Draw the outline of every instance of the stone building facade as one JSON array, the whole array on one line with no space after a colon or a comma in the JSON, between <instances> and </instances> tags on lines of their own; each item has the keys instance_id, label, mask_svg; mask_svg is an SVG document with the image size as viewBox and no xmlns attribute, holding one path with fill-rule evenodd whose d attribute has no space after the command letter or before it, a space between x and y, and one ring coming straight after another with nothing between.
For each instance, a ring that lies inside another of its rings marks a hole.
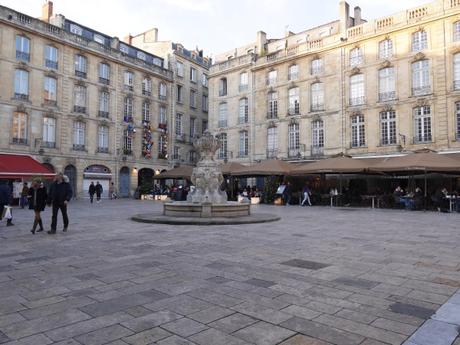
<instances>
[{"instance_id":1,"label":"stone building facade","mask_svg":"<svg viewBox=\"0 0 460 345\"><path fill-rule=\"evenodd\" d=\"M109 183L113 182L120 196L131 196L142 178L148 178L168 167L167 154L169 137L165 127L169 120L172 86L172 74L164 65L164 59L74 22L61 15L53 15L51 1L44 5L42 19L36 19L0 5L0 116L0 151L10 153L29 154L56 171L62 171L69 175L77 196L86 196L89 183L96 180L102 182L107 196Z\"/></svg>"},{"instance_id":2,"label":"stone building facade","mask_svg":"<svg viewBox=\"0 0 460 345\"><path fill-rule=\"evenodd\" d=\"M255 41L217 56L210 70L210 109L209 128L220 136L222 145L218 158L243 162L250 162L272 158L291 160L313 160L342 153L354 156L375 156L388 155L427 147L436 151L453 152L460 150L460 0L438 0L423 6L408 9L396 14L368 21L361 19L361 9L356 7L351 17L348 3L341 1L339 5L339 20L295 34L290 32L282 39L267 39L265 32L258 32Z\"/></svg>"},{"instance_id":3,"label":"stone building facade","mask_svg":"<svg viewBox=\"0 0 460 345\"><path fill-rule=\"evenodd\" d=\"M211 60L203 55L203 51L198 49L188 50L183 45L169 41L159 41L158 36L158 29L155 28L134 36L125 37L125 42L163 58L166 64L173 73L173 82L171 100L171 125L169 129L171 152L171 160L174 165L185 164L194 164L198 158L192 144L194 139L207 129L208 123L208 77Z\"/></svg>"}]
</instances>

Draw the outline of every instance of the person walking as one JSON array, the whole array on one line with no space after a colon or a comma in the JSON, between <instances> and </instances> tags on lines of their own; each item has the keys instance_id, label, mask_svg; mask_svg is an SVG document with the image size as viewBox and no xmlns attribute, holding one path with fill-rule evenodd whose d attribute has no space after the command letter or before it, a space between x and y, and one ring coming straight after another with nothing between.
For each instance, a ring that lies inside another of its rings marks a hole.
<instances>
[{"instance_id":1,"label":"person walking","mask_svg":"<svg viewBox=\"0 0 460 345\"><path fill-rule=\"evenodd\" d=\"M94 195L96 192L96 188L93 181L90 185L88 191L90 198L90 203L93 203Z\"/></svg>"},{"instance_id":2,"label":"person walking","mask_svg":"<svg viewBox=\"0 0 460 345\"><path fill-rule=\"evenodd\" d=\"M309 206L312 206L310 199L310 196L311 192L309 187L308 184L305 184L302 191L303 199L301 203L301 206L305 206L305 202L308 202Z\"/></svg>"},{"instance_id":3,"label":"person walking","mask_svg":"<svg viewBox=\"0 0 460 345\"><path fill-rule=\"evenodd\" d=\"M23 187L21 192L20 205L23 210L26 205L27 207L28 202L29 188L27 182L24 182Z\"/></svg>"},{"instance_id":4,"label":"person walking","mask_svg":"<svg viewBox=\"0 0 460 345\"><path fill-rule=\"evenodd\" d=\"M292 186L290 182L287 182L287 183L284 189L283 194L284 201L286 206L290 205L291 200L292 196Z\"/></svg>"},{"instance_id":5,"label":"person walking","mask_svg":"<svg viewBox=\"0 0 460 345\"><path fill-rule=\"evenodd\" d=\"M69 220L67 213L67 203L71 200L72 196L72 190L70 184L64 180L64 176L62 173L58 173L55 178L55 180L51 186L48 196L48 205L52 205L52 217L51 230L46 233L51 235L56 233L57 222L57 218L59 210L61 210L63 221L64 226L63 230L65 233L68 229Z\"/></svg>"},{"instance_id":6,"label":"person walking","mask_svg":"<svg viewBox=\"0 0 460 345\"><path fill-rule=\"evenodd\" d=\"M44 211L46 205L47 199L47 192L45 188L40 180L33 180L31 188L28 189L29 209L34 210L34 222L31 231L32 234L35 234L37 226L39 226L39 230L36 232L40 232L44 230L40 212Z\"/></svg>"},{"instance_id":7,"label":"person walking","mask_svg":"<svg viewBox=\"0 0 460 345\"><path fill-rule=\"evenodd\" d=\"M7 222L6 226L13 226L12 219L12 214L10 204L12 193L12 191L8 184L8 183L9 182L0 180L0 220L4 217L6 218Z\"/></svg>"},{"instance_id":8,"label":"person walking","mask_svg":"<svg viewBox=\"0 0 460 345\"><path fill-rule=\"evenodd\" d=\"M100 184L98 180L95 187L96 196L97 200L97 203L100 203L101 199L102 191L103 193L103 188L101 184Z\"/></svg>"}]
</instances>

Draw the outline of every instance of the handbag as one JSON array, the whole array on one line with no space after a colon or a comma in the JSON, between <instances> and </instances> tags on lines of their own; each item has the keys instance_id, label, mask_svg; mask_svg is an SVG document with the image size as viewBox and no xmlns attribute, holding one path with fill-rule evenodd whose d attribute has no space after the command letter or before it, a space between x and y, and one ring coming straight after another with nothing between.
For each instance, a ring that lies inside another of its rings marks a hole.
<instances>
[{"instance_id":1,"label":"handbag","mask_svg":"<svg viewBox=\"0 0 460 345\"><path fill-rule=\"evenodd\" d=\"M12 219L13 218L12 215L12 208L9 206L4 206L2 214L2 219L4 218L8 220Z\"/></svg>"}]
</instances>

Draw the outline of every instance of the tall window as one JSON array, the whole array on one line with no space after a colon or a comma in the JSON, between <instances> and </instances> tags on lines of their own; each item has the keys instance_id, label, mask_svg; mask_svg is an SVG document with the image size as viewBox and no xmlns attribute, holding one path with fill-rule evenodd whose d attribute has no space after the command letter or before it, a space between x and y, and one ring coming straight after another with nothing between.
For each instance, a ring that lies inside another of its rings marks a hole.
<instances>
[{"instance_id":1,"label":"tall window","mask_svg":"<svg viewBox=\"0 0 460 345\"><path fill-rule=\"evenodd\" d=\"M455 104L456 108L456 137L458 141L460 138L460 102L458 102Z\"/></svg>"},{"instance_id":2,"label":"tall window","mask_svg":"<svg viewBox=\"0 0 460 345\"><path fill-rule=\"evenodd\" d=\"M103 91L99 93L99 110L98 115L101 117L108 118L109 114L109 105L110 97L108 92L104 91Z\"/></svg>"},{"instance_id":3,"label":"tall window","mask_svg":"<svg viewBox=\"0 0 460 345\"><path fill-rule=\"evenodd\" d=\"M273 71L269 71L267 77L267 85L272 86L276 84L277 80L277 71L275 70L271 70Z\"/></svg>"},{"instance_id":4,"label":"tall window","mask_svg":"<svg viewBox=\"0 0 460 345\"><path fill-rule=\"evenodd\" d=\"M323 73L323 63L322 59L318 59L320 58L312 60L311 65L311 74L314 75L318 75L322 73Z\"/></svg>"},{"instance_id":5,"label":"tall window","mask_svg":"<svg viewBox=\"0 0 460 345\"><path fill-rule=\"evenodd\" d=\"M460 21L458 21L453 24L453 40L456 41L460 41Z\"/></svg>"},{"instance_id":6,"label":"tall window","mask_svg":"<svg viewBox=\"0 0 460 345\"><path fill-rule=\"evenodd\" d=\"M47 147L54 148L56 143L56 122L55 118L48 117L44 117L43 120L43 132L42 134L43 146Z\"/></svg>"},{"instance_id":7,"label":"tall window","mask_svg":"<svg viewBox=\"0 0 460 345\"><path fill-rule=\"evenodd\" d=\"M207 75L203 73L201 77L202 85L203 87L207 88L208 86L208 77Z\"/></svg>"},{"instance_id":8,"label":"tall window","mask_svg":"<svg viewBox=\"0 0 460 345\"><path fill-rule=\"evenodd\" d=\"M228 157L227 154L227 134L225 133L221 133L219 136L220 145L218 154L218 158L221 159L225 159Z\"/></svg>"},{"instance_id":9,"label":"tall window","mask_svg":"<svg viewBox=\"0 0 460 345\"><path fill-rule=\"evenodd\" d=\"M248 156L249 147L248 142L248 132L246 131L240 131L239 134L239 157L244 157Z\"/></svg>"},{"instance_id":10,"label":"tall window","mask_svg":"<svg viewBox=\"0 0 460 345\"><path fill-rule=\"evenodd\" d=\"M208 121L206 120L202 120L202 133L203 133L208 130Z\"/></svg>"},{"instance_id":11,"label":"tall window","mask_svg":"<svg viewBox=\"0 0 460 345\"><path fill-rule=\"evenodd\" d=\"M106 85L110 84L110 65L106 63L100 63L99 66L99 83L105 84Z\"/></svg>"},{"instance_id":12,"label":"tall window","mask_svg":"<svg viewBox=\"0 0 460 345\"><path fill-rule=\"evenodd\" d=\"M429 60L422 60L412 63L412 95L416 96L429 94L431 91L429 71Z\"/></svg>"},{"instance_id":13,"label":"tall window","mask_svg":"<svg viewBox=\"0 0 460 345\"><path fill-rule=\"evenodd\" d=\"M86 127L85 123L80 121L76 121L73 125L73 149L76 150L84 150L85 148L85 135Z\"/></svg>"},{"instance_id":14,"label":"tall window","mask_svg":"<svg viewBox=\"0 0 460 345\"><path fill-rule=\"evenodd\" d=\"M82 86L76 85L74 89L74 112L81 113L86 113L86 87Z\"/></svg>"},{"instance_id":15,"label":"tall window","mask_svg":"<svg viewBox=\"0 0 460 345\"><path fill-rule=\"evenodd\" d=\"M361 105L365 103L365 94L364 79L364 75L362 74L357 74L350 77L350 105L352 106Z\"/></svg>"},{"instance_id":16,"label":"tall window","mask_svg":"<svg viewBox=\"0 0 460 345\"><path fill-rule=\"evenodd\" d=\"M278 114L278 96L277 92L271 92L269 93L268 94L268 110L267 117L270 118L277 118Z\"/></svg>"},{"instance_id":17,"label":"tall window","mask_svg":"<svg viewBox=\"0 0 460 345\"><path fill-rule=\"evenodd\" d=\"M194 118L190 118L190 132L189 130L190 139L193 139L196 135L196 119Z\"/></svg>"},{"instance_id":18,"label":"tall window","mask_svg":"<svg viewBox=\"0 0 460 345\"><path fill-rule=\"evenodd\" d=\"M175 119L175 134L179 136L181 136L183 133L182 118L182 114L178 113L177 112Z\"/></svg>"},{"instance_id":19,"label":"tall window","mask_svg":"<svg viewBox=\"0 0 460 345\"><path fill-rule=\"evenodd\" d=\"M458 53L453 56L453 61L454 67L453 65L454 77L454 90L460 90L460 53Z\"/></svg>"},{"instance_id":20,"label":"tall window","mask_svg":"<svg viewBox=\"0 0 460 345\"><path fill-rule=\"evenodd\" d=\"M165 135L164 134L160 134L158 140L158 157L159 159L163 159L167 158L167 139Z\"/></svg>"},{"instance_id":21,"label":"tall window","mask_svg":"<svg viewBox=\"0 0 460 345\"><path fill-rule=\"evenodd\" d=\"M299 149L300 149L300 139L299 124L297 123L291 123L288 127L288 155L291 156L294 154L296 155L297 154Z\"/></svg>"},{"instance_id":22,"label":"tall window","mask_svg":"<svg viewBox=\"0 0 460 345\"><path fill-rule=\"evenodd\" d=\"M45 77L44 80L44 99L45 103L49 104L56 105L57 101L57 81L55 78L49 77Z\"/></svg>"},{"instance_id":23,"label":"tall window","mask_svg":"<svg viewBox=\"0 0 460 345\"><path fill-rule=\"evenodd\" d=\"M133 120L134 108L134 104L133 98L129 97L125 97L124 100L124 120L125 122L129 122Z\"/></svg>"},{"instance_id":24,"label":"tall window","mask_svg":"<svg viewBox=\"0 0 460 345\"><path fill-rule=\"evenodd\" d=\"M358 47L351 50L350 49L349 60L350 66L352 67L360 65L363 63L363 53L361 48Z\"/></svg>"},{"instance_id":25,"label":"tall window","mask_svg":"<svg viewBox=\"0 0 460 345\"><path fill-rule=\"evenodd\" d=\"M151 108L150 102L146 101L145 100L142 104L142 116L143 122L150 122L150 106Z\"/></svg>"},{"instance_id":26,"label":"tall window","mask_svg":"<svg viewBox=\"0 0 460 345\"><path fill-rule=\"evenodd\" d=\"M177 61L176 64L176 68L177 74L179 77L183 77L184 75L184 67L182 62Z\"/></svg>"},{"instance_id":27,"label":"tall window","mask_svg":"<svg viewBox=\"0 0 460 345\"><path fill-rule=\"evenodd\" d=\"M78 77L82 78L86 78L87 76L87 59L85 56L77 54L76 56L75 54L75 75Z\"/></svg>"},{"instance_id":28,"label":"tall window","mask_svg":"<svg viewBox=\"0 0 460 345\"><path fill-rule=\"evenodd\" d=\"M267 158L274 158L277 156L278 152L278 138L277 127L269 127L267 130Z\"/></svg>"},{"instance_id":29,"label":"tall window","mask_svg":"<svg viewBox=\"0 0 460 345\"><path fill-rule=\"evenodd\" d=\"M312 147L315 148L323 148L324 146L324 128L323 121L321 120L317 120L312 122Z\"/></svg>"},{"instance_id":30,"label":"tall window","mask_svg":"<svg viewBox=\"0 0 460 345\"><path fill-rule=\"evenodd\" d=\"M247 123L248 121L248 100L247 98L243 98L239 100L239 116L238 121L240 124Z\"/></svg>"},{"instance_id":31,"label":"tall window","mask_svg":"<svg viewBox=\"0 0 460 345\"><path fill-rule=\"evenodd\" d=\"M379 101L382 102L393 100L396 98L395 84L394 67L388 67L379 70Z\"/></svg>"},{"instance_id":32,"label":"tall window","mask_svg":"<svg viewBox=\"0 0 460 345\"><path fill-rule=\"evenodd\" d=\"M244 72L240 74L239 87L239 91L242 92L247 91L248 89L249 80L248 77L248 73L246 72Z\"/></svg>"},{"instance_id":33,"label":"tall window","mask_svg":"<svg viewBox=\"0 0 460 345\"><path fill-rule=\"evenodd\" d=\"M388 39L379 42L379 58L382 59L388 59L392 57L393 55L393 44L392 40Z\"/></svg>"},{"instance_id":34,"label":"tall window","mask_svg":"<svg viewBox=\"0 0 460 345\"><path fill-rule=\"evenodd\" d=\"M167 123L166 107L162 106L160 106L159 111L159 124L162 124L166 125Z\"/></svg>"},{"instance_id":35,"label":"tall window","mask_svg":"<svg viewBox=\"0 0 460 345\"><path fill-rule=\"evenodd\" d=\"M320 111L324 110L324 84L320 82L316 82L318 83L313 83L311 86L311 111Z\"/></svg>"},{"instance_id":36,"label":"tall window","mask_svg":"<svg viewBox=\"0 0 460 345\"><path fill-rule=\"evenodd\" d=\"M27 144L28 142L29 117L28 114L21 112L15 112L13 116L12 138L13 142L13 143L20 144Z\"/></svg>"},{"instance_id":37,"label":"tall window","mask_svg":"<svg viewBox=\"0 0 460 345\"><path fill-rule=\"evenodd\" d=\"M98 129L98 151L107 153L109 151L108 150L109 128L106 126L99 126Z\"/></svg>"},{"instance_id":38,"label":"tall window","mask_svg":"<svg viewBox=\"0 0 460 345\"><path fill-rule=\"evenodd\" d=\"M45 67L53 69L58 69L58 49L52 46L46 44L45 49Z\"/></svg>"},{"instance_id":39,"label":"tall window","mask_svg":"<svg viewBox=\"0 0 460 345\"><path fill-rule=\"evenodd\" d=\"M430 106L423 106L421 107L416 107L414 110L414 143L432 142L431 114L431 110Z\"/></svg>"},{"instance_id":40,"label":"tall window","mask_svg":"<svg viewBox=\"0 0 460 345\"><path fill-rule=\"evenodd\" d=\"M123 148L124 154L131 154L132 152L132 137L129 131L126 128L123 133Z\"/></svg>"},{"instance_id":41,"label":"tall window","mask_svg":"<svg viewBox=\"0 0 460 345\"><path fill-rule=\"evenodd\" d=\"M129 91L133 91L134 79L134 75L133 73L129 71L125 71L124 74L124 89Z\"/></svg>"},{"instance_id":42,"label":"tall window","mask_svg":"<svg viewBox=\"0 0 460 345\"><path fill-rule=\"evenodd\" d=\"M364 115L360 114L351 117L351 146L354 147L361 147L365 146L366 141L365 140L365 128Z\"/></svg>"},{"instance_id":43,"label":"tall window","mask_svg":"<svg viewBox=\"0 0 460 345\"><path fill-rule=\"evenodd\" d=\"M29 72L26 71L21 69L16 69L15 72L14 94L15 99L27 100L29 97Z\"/></svg>"},{"instance_id":44,"label":"tall window","mask_svg":"<svg viewBox=\"0 0 460 345\"><path fill-rule=\"evenodd\" d=\"M197 93L196 90L190 90L190 107L195 108L196 108L197 103L196 96Z\"/></svg>"},{"instance_id":45,"label":"tall window","mask_svg":"<svg viewBox=\"0 0 460 345\"><path fill-rule=\"evenodd\" d=\"M428 48L427 35L426 31L422 30L421 30L412 34L412 52L419 52L424 50Z\"/></svg>"},{"instance_id":46,"label":"tall window","mask_svg":"<svg viewBox=\"0 0 460 345\"><path fill-rule=\"evenodd\" d=\"M179 103L183 103L183 86L181 85L177 85L176 91L177 89L176 98L177 96L176 101Z\"/></svg>"},{"instance_id":47,"label":"tall window","mask_svg":"<svg viewBox=\"0 0 460 345\"><path fill-rule=\"evenodd\" d=\"M152 82L150 78L146 77L144 77L142 81L142 94L147 96L151 96L152 90Z\"/></svg>"},{"instance_id":48,"label":"tall window","mask_svg":"<svg viewBox=\"0 0 460 345\"><path fill-rule=\"evenodd\" d=\"M203 94L202 97L202 111L204 112L208 112L208 95Z\"/></svg>"},{"instance_id":49,"label":"tall window","mask_svg":"<svg viewBox=\"0 0 460 345\"><path fill-rule=\"evenodd\" d=\"M219 81L219 96L223 96L227 95L227 78L221 78Z\"/></svg>"},{"instance_id":50,"label":"tall window","mask_svg":"<svg viewBox=\"0 0 460 345\"><path fill-rule=\"evenodd\" d=\"M396 115L395 111L384 111L380 113L380 123L381 145L396 145Z\"/></svg>"},{"instance_id":51,"label":"tall window","mask_svg":"<svg viewBox=\"0 0 460 345\"><path fill-rule=\"evenodd\" d=\"M219 105L219 114L218 123L218 127L227 127L228 114L227 113L227 103L222 103L220 104Z\"/></svg>"},{"instance_id":52,"label":"tall window","mask_svg":"<svg viewBox=\"0 0 460 345\"><path fill-rule=\"evenodd\" d=\"M297 87L293 87L295 88L290 88L288 91L288 114L291 115L296 115L300 114L299 90L299 88Z\"/></svg>"},{"instance_id":53,"label":"tall window","mask_svg":"<svg viewBox=\"0 0 460 345\"><path fill-rule=\"evenodd\" d=\"M196 83L197 81L197 70L195 68L191 67L190 68L190 80L192 83Z\"/></svg>"},{"instance_id":54,"label":"tall window","mask_svg":"<svg viewBox=\"0 0 460 345\"><path fill-rule=\"evenodd\" d=\"M178 146L174 146L173 149L173 159L176 160L180 160L181 156L180 158L180 147Z\"/></svg>"},{"instance_id":55,"label":"tall window","mask_svg":"<svg viewBox=\"0 0 460 345\"><path fill-rule=\"evenodd\" d=\"M16 59L19 60L29 62L30 60L30 40L26 37L21 35L17 35L16 38Z\"/></svg>"},{"instance_id":56,"label":"tall window","mask_svg":"<svg viewBox=\"0 0 460 345\"><path fill-rule=\"evenodd\" d=\"M288 80L297 80L298 78L298 74L299 70L298 65L292 65L289 67L288 74Z\"/></svg>"},{"instance_id":57,"label":"tall window","mask_svg":"<svg viewBox=\"0 0 460 345\"><path fill-rule=\"evenodd\" d=\"M164 101L165 100L167 99L167 87L165 83L164 82L160 82L159 87L159 99Z\"/></svg>"}]
</instances>

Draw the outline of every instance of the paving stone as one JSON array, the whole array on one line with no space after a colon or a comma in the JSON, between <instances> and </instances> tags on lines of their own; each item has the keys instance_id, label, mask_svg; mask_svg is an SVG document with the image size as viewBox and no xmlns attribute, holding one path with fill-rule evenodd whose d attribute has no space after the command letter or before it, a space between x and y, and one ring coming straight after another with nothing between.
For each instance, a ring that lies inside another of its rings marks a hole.
<instances>
[{"instance_id":1,"label":"paving stone","mask_svg":"<svg viewBox=\"0 0 460 345\"><path fill-rule=\"evenodd\" d=\"M87 297L78 297L76 298L70 298L60 302L52 304L26 310L19 313L28 319L34 319L39 317L43 317L49 315L63 312L70 309L82 307L91 304L95 301Z\"/></svg>"},{"instance_id":2,"label":"paving stone","mask_svg":"<svg viewBox=\"0 0 460 345\"><path fill-rule=\"evenodd\" d=\"M152 313L152 311L142 306L135 306L125 310L125 312L134 317L141 317Z\"/></svg>"},{"instance_id":3,"label":"paving stone","mask_svg":"<svg viewBox=\"0 0 460 345\"><path fill-rule=\"evenodd\" d=\"M25 319L21 314L17 313L11 313L13 314L0 315L0 328L7 325L21 321L25 320Z\"/></svg>"},{"instance_id":4,"label":"paving stone","mask_svg":"<svg viewBox=\"0 0 460 345\"><path fill-rule=\"evenodd\" d=\"M227 308L223 308L218 306L216 306L197 312L198 313L189 314L188 317L199 322L206 324L225 317L234 313L236 312L232 310Z\"/></svg>"},{"instance_id":5,"label":"paving stone","mask_svg":"<svg viewBox=\"0 0 460 345\"><path fill-rule=\"evenodd\" d=\"M364 289L371 289L379 285L379 283L377 282L372 281L364 279L348 277L342 277L334 280L334 282L345 285L359 288Z\"/></svg>"},{"instance_id":6,"label":"paving stone","mask_svg":"<svg viewBox=\"0 0 460 345\"><path fill-rule=\"evenodd\" d=\"M458 332L457 326L446 323L433 320L427 320L422 327L417 330L408 340L408 341L418 345L451 345L457 337L459 333Z\"/></svg>"},{"instance_id":7,"label":"paving stone","mask_svg":"<svg viewBox=\"0 0 460 345\"><path fill-rule=\"evenodd\" d=\"M236 313L211 323L208 326L215 328L227 333L232 333L238 330L246 327L258 321L256 319L239 313Z\"/></svg>"},{"instance_id":8,"label":"paving stone","mask_svg":"<svg viewBox=\"0 0 460 345\"><path fill-rule=\"evenodd\" d=\"M130 308L130 307L140 305L151 302L151 299L148 297L140 295L129 295L120 297L107 300L102 302L94 303L85 306L78 309L94 317L110 314Z\"/></svg>"},{"instance_id":9,"label":"paving stone","mask_svg":"<svg viewBox=\"0 0 460 345\"><path fill-rule=\"evenodd\" d=\"M380 328L398 333L409 336L417 330L417 327L403 323L389 320L382 318L380 318L371 323L371 325Z\"/></svg>"},{"instance_id":10,"label":"paving stone","mask_svg":"<svg viewBox=\"0 0 460 345\"><path fill-rule=\"evenodd\" d=\"M217 284L221 284L226 283L231 281L232 280L223 277L217 276L216 276L206 279L206 280Z\"/></svg>"},{"instance_id":11,"label":"paving stone","mask_svg":"<svg viewBox=\"0 0 460 345\"><path fill-rule=\"evenodd\" d=\"M151 328L182 318L182 316L170 311L165 310L146 315L138 318L132 319L128 321L122 323L123 326L128 328L135 332L140 332L145 330Z\"/></svg>"},{"instance_id":12,"label":"paving stone","mask_svg":"<svg viewBox=\"0 0 460 345\"><path fill-rule=\"evenodd\" d=\"M433 310L421 307L414 305L403 303L395 303L391 305L390 306L390 310L396 313L398 313L417 317L423 319L427 319L436 312Z\"/></svg>"},{"instance_id":13,"label":"paving stone","mask_svg":"<svg viewBox=\"0 0 460 345\"><path fill-rule=\"evenodd\" d=\"M319 262L305 260L299 259L293 259L281 263L282 265L293 266L291 267L302 268L312 270L318 270L329 266L331 265Z\"/></svg>"},{"instance_id":14,"label":"paving stone","mask_svg":"<svg viewBox=\"0 0 460 345\"><path fill-rule=\"evenodd\" d=\"M53 341L44 335L42 334L36 334L38 335L34 335L17 340L3 343L0 337L0 343L3 345L47 345L53 343ZM75 344L77 344L76 341Z\"/></svg>"},{"instance_id":15,"label":"paving stone","mask_svg":"<svg viewBox=\"0 0 460 345\"><path fill-rule=\"evenodd\" d=\"M342 310L334 314L334 316L340 317L346 319L362 323L369 324L378 318L376 316L360 312L358 312L346 309L342 309Z\"/></svg>"},{"instance_id":16,"label":"paving stone","mask_svg":"<svg viewBox=\"0 0 460 345\"><path fill-rule=\"evenodd\" d=\"M170 336L172 334L158 327L150 329L140 332L128 337L122 338L126 343L134 345L148 345Z\"/></svg>"},{"instance_id":17,"label":"paving stone","mask_svg":"<svg viewBox=\"0 0 460 345\"><path fill-rule=\"evenodd\" d=\"M251 278L251 279L244 281L244 283L252 285L259 287L262 287L267 288L272 286L276 284L276 283L272 281L262 280L264 279Z\"/></svg>"},{"instance_id":18,"label":"paving stone","mask_svg":"<svg viewBox=\"0 0 460 345\"><path fill-rule=\"evenodd\" d=\"M41 333L53 329L61 327L81 321L90 319L90 316L78 310L70 310L63 313L55 314L41 318L27 321L23 321L8 325L0 328L0 331L4 332L9 337L12 339L17 339L38 333Z\"/></svg>"},{"instance_id":19,"label":"paving stone","mask_svg":"<svg viewBox=\"0 0 460 345\"><path fill-rule=\"evenodd\" d=\"M102 316L79 322L63 327L62 327L46 332L47 336L55 341L58 341L76 337L77 336L88 333L103 328L132 319L131 315L121 312Z\"/></svg>"},{"instance_id":20,"label":"paving stone","mask_svg":"<svg viewBox=\"0 0 460 345\"><path fill-rule=\"evenodd\" d=\"M316 338L328 342L339 345L353 345L360 344L365 338L359 335L350 333L328 326L301 318L297 317L294 317L282 323L281 326L314 338Z\"/></svg>"},{"instance_id":21,"label":"paving stone","mask_svg":"<svg viewBox=\"0 0 460 345\"><path fill-rule=\"evenodd\" d=\"M0 331L0 343L4 343L10 341L8 340L12 340L10 338L6 336L3 332Z\"/></svg>"},{"instance_id":22,"label":"paving stone","mask_svg":"<svg viewBox=\"0 0 460 345\"><path fill-rule=\"evenodd\" d=\"M296 333L284 328L277 326L261 321L242 329L241 329L233 334L236 337L241 338L247 342L259 345L272 345L277 344L290 337Z\"/></svg>"},{"instance_id":23,"label":"paving stone","mask_svg":"<svg viewBox=\"0 0 460 345\"><path fill-rule=\"evenodd\" d=\"M80 345L82 344L76 341L77 340L70 339L69 340L65 340L55 343L52 344L54 345ZM120 343L116 344L115 342L111 342L105 345L126 345L126 343Z\"/></svg>"},{"instance_id":24,"label":"paving stone","mask_svg":"<svg viewBox=\"0 0 460 345\"><path fill-rule=\"evenodd\" d=\"M233 307L232 309L246 315L248 315L261 320L275 324L278 324L284 321L289 319L292 315L279 311L263 306L249 302L246 302Z\"/></svg>"},{"instance_id":25,"label":"paving stone","mask_svg":"<svg viewBox=\"0 0 460 345\"><path fill-rule=\"evenodd\" d=\"M159 345L196 345L196 343L194 343L188 340L177 336L175 335L162 340L161 340L156 343Z\"/></svg>"},{"instance_id":26,"label":"paving stone","mask_svg":"<svg viewBox=\"0 0 460 345\"><path fill-rule=\"evenodd\" d=\"M224 333L216 329L209 329L196 334L190 337L190 340L198 344L203 345L247 345L248 343L240 339Z\"/></svg>"},{"instance_id":27,"label":"paving stone","mask_svg":"<svg viewBox=\"0 0 460 345\"><path fill-rule=\"evenodd\" d=\"M437 310L435 315L432 318L436 320L441 321L460 326L460 304L455 304L450 302L450 299L449 302L448 302L441 306L441 308Z\"/></svg>"},{"instance_id":28,"label":"paving stone","mask_svg":"<svg viewBox=\"0 0 460 345\"><path fill-rule=\"evenodd\" d=\"M321 312L316 311L303 307L295 305L291 305L281 310L282 312L301 317L305 319L312 319L322 314Z\"/></svg>"},{"instance_id":29,"label":"paving stone","mask_svg":"<svg viewBox=\"0 0 460 345\"><path fill-rule=\"evenodd\" d=\"M78 342L84 345L97 345L102 344L131 335L133 332L126 328L119 325L113 325L103 328L99 329L89 333L79 336L75 338Z\"/></svg>"},{"instance_id":30,"label":"paving stone","mask_svg":"<svg viewBox=\"0 0 460 345\"><path fill-rule=\"evenodd\" d=\"M332 345L329 343L327 343L323 341L309 337L302 335L296 335L281 343L279 344L282 345Z\"/></svg>"},{"instance_id":31,"label":"paving stone","mask_svg":"<svg viewBox=\"0 0 460 345\"><path fill-rule=\"evenodd\" d=\"M184 318L162 325L161 327L177 335L184 337L188 337L192 335L200 332L204 330L208 329L208 327L201 323L195 321L188 318Z\"/></svg>"},{"instance_id":32,"label":"paving stone","mask_svg":"<svg viewBox=\"0 0 460 345\"><path fill-rule=\"evenodd\" d=\"M154 303L143 305L147 308L155 311L165 309L184 315L188 315L212 307L212 304L206 302L202 300L185 295L181 295L167 299L158 301Z\"/></svg>"}]
</instances>

